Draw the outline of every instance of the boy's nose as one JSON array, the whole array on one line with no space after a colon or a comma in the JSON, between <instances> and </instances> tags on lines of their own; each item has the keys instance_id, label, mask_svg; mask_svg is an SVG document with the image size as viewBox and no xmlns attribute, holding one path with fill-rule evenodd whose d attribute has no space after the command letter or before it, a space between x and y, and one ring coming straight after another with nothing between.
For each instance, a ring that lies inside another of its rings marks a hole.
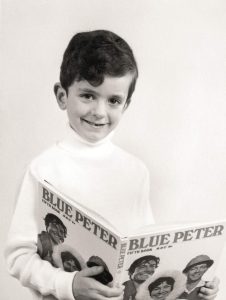
<instances>
[{"instance_id":1,"label":"boy's nose","mask_svg":"<svg viewBox=\"0 0 226 300\"><path fill-rule=\"evenodd\" d=\"M100 100L99 101L95 101L92 108L92 114L95 115L95 116L101 118L99 117L104 117L106 113L106 106L104 101Z\"/></svg>"}]
</instances>

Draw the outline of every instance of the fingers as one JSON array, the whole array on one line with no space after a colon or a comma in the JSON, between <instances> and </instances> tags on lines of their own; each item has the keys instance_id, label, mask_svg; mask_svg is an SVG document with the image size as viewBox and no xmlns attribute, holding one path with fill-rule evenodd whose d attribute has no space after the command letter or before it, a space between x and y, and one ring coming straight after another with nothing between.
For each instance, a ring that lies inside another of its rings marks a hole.
<instances>
[{"instance_id":1,"label":"fingers","mask_svg":"<svg viewBox=\"0 0 226 300\"><path fill-rule=\"evenodd\" d=\"M92 277L92 276L100 273L103 271L103 267L90 267L92 268L87 268L82 270L82 271L76 273L72 284L72 288L74 297L78 300L90 299L101 300L106 300L109 298L113 300L121 300L122 298L124 287L117 288L115 287L111 287L104 285L93 278Z\"/></svg>"},{"instance_id":2,"label":"fingers","mask_svg":"<svg viewBox=\"0 0 226 300\"><path fill-rule=\"evenodd\" d=\"M202 287L200 291L199 296L200 297L206 300L212 300L216 298L217 294L217 292L215 293L210 292L207 288Z\"/></svg>"},{"instance_id":3,"label":"fingers","mask_svg":"<svg viewBox=\"0 0 226 300\"><path fill-rule=\"evenodd\" d=\"M80 272L81 276L87 277L91 277L95 275L100 274L104 270L102 266L94 266L96 267L86 268L81 271Z\"/></svg>"},{"instance_id":4,"label":"fingers","mask_svg":"<svg viewBox=\"0 0 226 300\"><path fill-rule=\"evenodd\" d=\"M204 299L207 300L212 300L216 298L219 288L219 282L220 282L218 278L216 277L211 281L207 282L204 287L203 286L200 290L199 296Z\"/></svg>"},{"instance_id":5,"label":"fingers","mask_svg":"<svg viewBox=\"0 0 226 300\"><path fill-rule=\"evenodd\" d=\"M114 300L123 300L123 294L121 290L120 295L117 290L117 294L119 295L113 295L113 293L109 293L107 292L103 294L98 294L95 299L101 300L105 300L109 299Z\"/></svg>"},{"instance_id":6,"label":"fingers","mask_svg":"<svg viewBox=\"0 0 226 300\"><path fill-rule=\"evenodd\" d=\"M214 277L213 280L214 281L208 281L205 285L205 287L212 289L213 289L217 288L217 290L219 285L220 281L218 277Z\"/></svg>"},{"instance_id":7,"label":"fingers","mask_svg":"<svg viewBox=\"0 0 226 300\"><path fill-rule=\"evenodd\" d=\"M109 298L116 297L116 298L121 296L123 293L124 288L119 288L109 287L101 284L101 287L98 292L99 292L99 294L105 297Z\"/></svg>"},{"instance_id":8,"label":"fingers","mask_svg":"<svg viewBox=\"0 0 226 300\"><path fill-rule=\"evenodd\" d=\"M97 300L108 300L106 299L115 300L123 300L123 294L117 297L113 297L107 298L104 296L100 295L96 296L98 297L94 299Z\"/></svg>"},{"instance_id":9,"label":"fingers","mask_svg":"<svg viewBox=\"0 0 226 300\"><path fill-rule=\"evenodd\" d=\"M109 283L106 285L109 287L113 287L113 281Z\"/></svg>"},{"instance_id":10,"label":"fingers","mask_svg":"<svg viewBox=\"0 0 226 300\"><path fill-rule=\"evenodd\" d=\"M211 295L207 296L209 295L205 295L201 293L198 294L199 298L206 300L212 300L216 299L217 294Z\"/></svg>"}]
</instances>

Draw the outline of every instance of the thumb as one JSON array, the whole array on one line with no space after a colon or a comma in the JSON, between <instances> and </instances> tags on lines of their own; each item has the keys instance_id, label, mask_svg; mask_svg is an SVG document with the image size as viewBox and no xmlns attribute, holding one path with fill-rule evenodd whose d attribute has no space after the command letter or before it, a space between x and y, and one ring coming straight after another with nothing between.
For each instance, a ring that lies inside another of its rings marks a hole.
<instances>
[{"instance_id":1,"label":"thumb","mask_svg":"<svg viewBox=\"0 0 226 300\"><path fill-rule=\"evenodd\" d=\"M213 279L213 281L215 284L219 284L220 281L218 277L215 276Z\"/></svg>"},{"instance_id":2,"label":"thumb","mask_svg":"<svg viewBox=\"0 0 226 300\"><path fill-rule=\"evenodd\" d=\"M214 277L212 281L207 282L205 285L205 287L213 289L217 289L219 285L220 281L218 277Z\"/></svg>"},{"instance_id":3,"label":"thumb","mask_svg":"<svg viewBox=\"0 0 226 300\"><path fill-rule=\"evenodd\" d=\"M91 277L95 275L99 274L103 272L103 267L101 266L93 266L95 267L86 268L81 271L80 272L81 275L85 277Z\"/></svg>"}]
</instances>

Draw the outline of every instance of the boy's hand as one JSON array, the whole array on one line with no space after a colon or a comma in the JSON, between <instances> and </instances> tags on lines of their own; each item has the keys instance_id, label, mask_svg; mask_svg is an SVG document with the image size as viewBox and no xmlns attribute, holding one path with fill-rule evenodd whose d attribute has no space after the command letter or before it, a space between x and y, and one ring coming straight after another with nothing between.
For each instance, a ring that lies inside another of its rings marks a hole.
<instances>
[{"instance_id":1,"label":"boy's hand","mask_svg":"<svg viewBox=\"0 0 226 300\"><path fill-rule=\"evenodd\" d=\"M104 285L99 282L91 277L94 275L100 274L103 270L103 267L96 267L86 268L79 272L77 272L73 280L73 286L72 284L73 294L76 300L94 299L97 300L105 300L110 298L112 300L119 300L123 299L123 288L115 288Z\"/></svg>"},{"instance_id":2,"label":"boy's hand","mask_svg":"<svg viewBox=\"0 0 226 300\"><path fill-rule=\"evenodd\" d=\"M214 300L217 295L219 288L219 280L216 276L213 280L206 283L205 286L200 289L199 297L206 300Z\"/></svg>"}]
</instances>

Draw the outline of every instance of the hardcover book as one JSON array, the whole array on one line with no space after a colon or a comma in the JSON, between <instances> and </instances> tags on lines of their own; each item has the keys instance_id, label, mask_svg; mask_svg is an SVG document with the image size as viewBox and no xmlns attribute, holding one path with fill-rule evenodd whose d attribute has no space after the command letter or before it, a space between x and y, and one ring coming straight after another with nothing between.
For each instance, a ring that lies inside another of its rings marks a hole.
<instances>
[{"instance_id":1,"label":"hardcover book","mask_svg":"<svg viewBox=\"0 0 226 300\"><path fill-rule=\"evenodd\" d=\"M85 268L99 265L103 266L104 271L100 274L95 276L95 279L106 285L125 286L123 300L163 300L186 299L200 300L198 294L200 287L205 285L207 281L212 280L224 245L226 235L225 230L226 220L221 220L191 224L174 224L152 225L140 228L126 236L101 216L77 203L75 199L70 199L47 182L38 182L39 186L38 198L40 219L39 217L38 253L42 259L49 261L54 267L61 268L68 272L79 271Z\"/></svg>"}]
</instances>

